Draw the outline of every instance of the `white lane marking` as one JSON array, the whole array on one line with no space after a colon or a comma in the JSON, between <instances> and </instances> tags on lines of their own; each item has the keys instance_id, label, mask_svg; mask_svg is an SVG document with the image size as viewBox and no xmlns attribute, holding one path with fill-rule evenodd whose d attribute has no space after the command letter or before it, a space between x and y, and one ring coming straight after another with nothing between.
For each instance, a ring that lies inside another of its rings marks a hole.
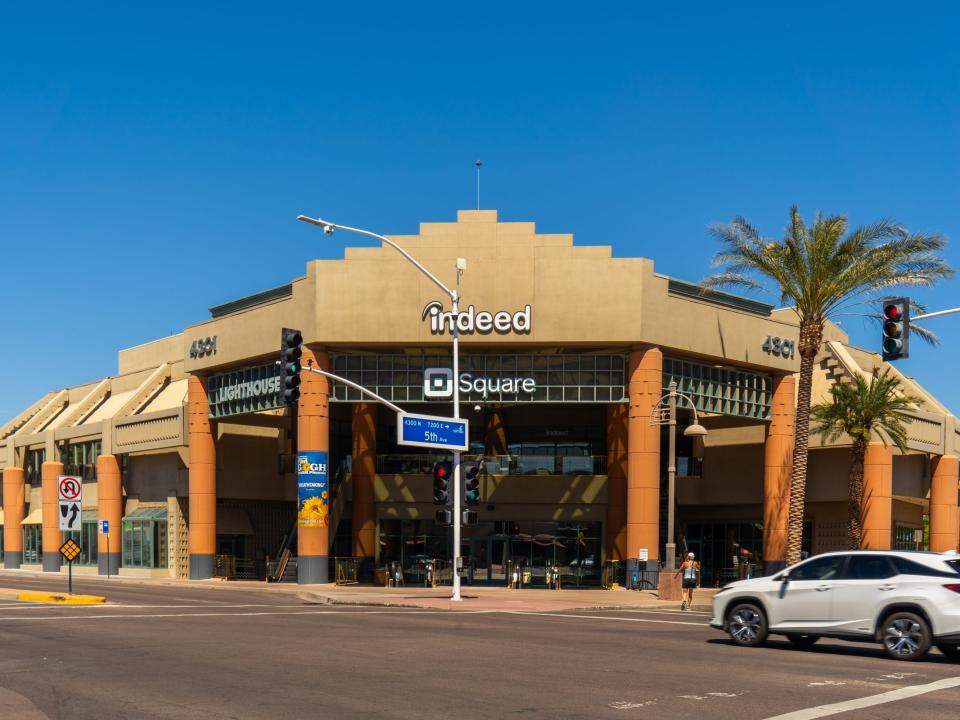
<instances>
[{"instance_id":1,"label":"white lane marking","mask_svg":"<svg viewBox=\"0 0 960 720\"><path fill-rule=\"evenodd\" d=\"M677 621L667 620L626 617L600 616L566 614L542 612L520 611L503 611L508 614L551 617L581 619L589 619L628 622L649 623L667 624L693 626L701 628L707 628L707 623Z\"/></svg>"},{"instance_id":2,"label":"white lane marking","mask_svg":"<svg viewBox=\"0 0 960 720\"><path fill-rule=\"evenodd\" d=\"M638 609L616 608L604 608L607 610L615 612L626 612L640 614L663 614L672 615L695 616L700 616L709 617L711 613L704 611L690 611L668 610L650 610Z\"/></svg>"},{"instance_id":3,"label":"white lane marking","mask_svg":"<svg viewBox=\"0 0 960 720\"><path fill-rule=\"evenodd\" d=\"M816 706L766 718L766 720L811 720L853 710L856 710L905 699L941 690L960 686L960 676L942 679L925 685L908 686L871 696L825 705Z\"/></svg>"},{"instance_id":4,"label":"white lane marking","mask_svg":"<svg viewBox=\"0 0 960 720\"><path fill-rule=\"evenodd\" d=\"M498 611L480 610L451 612L442 610L413 610L395 609L380 611L341 611L333 610L311 611L258 612L216 613L203 612L193 613L169 613L147 614L143 613L123 614L32 617L0 617L0 622L20 621L33 622L90 619L143 619L166 618L219 617L242 617L284 615L353 615L357 616L390 614L401 615L428 615L437 614L455 617L462 615L491 614Z\"/></svg>"},{"instance_id":5,"label":"white lane marking","mask_svg":"<svg viewBox=\"0 0 960 720\"><path fill-rule=\"evenodd\" d=\"M843 686L847 683L840 681L827 680L823 681L812 682L808 683L808 687L833 686Z\"/></svg>"},{"instance_id":6,"label":"white lane marking","mask_svg":"<svg viewBox=\"0 0 960 720\"><path fill-rule=\"evenodd\" d=\"M658 699L654 698L655 699L640 702L622 701L616 701L609 704L609 707L619 710L637 709L656 704Z\"/></svg>"},{"instance_id":7,"label":"white lane marking","mask_svg":"<svg viewBox=\"0 0 960 720\"><path fill-rule=\"evenodd\" d=\"M719 698L734 698L739 697L750 691L741 691L736 693L720 692L709 692L704 695L680 695L679 698L700 701Z\"/></svg>"}]
</instances>

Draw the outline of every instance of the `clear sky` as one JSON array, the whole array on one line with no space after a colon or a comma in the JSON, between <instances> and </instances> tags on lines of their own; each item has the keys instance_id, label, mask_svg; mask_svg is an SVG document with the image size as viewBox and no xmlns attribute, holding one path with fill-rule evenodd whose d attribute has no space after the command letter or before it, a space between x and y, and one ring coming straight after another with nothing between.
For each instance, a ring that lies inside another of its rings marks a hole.
<instances>
[{"instance_id":1,"label":"clear sky","mask_svg":"<svg viewBox=\"0 0 960 720\"><path fill-rule=\"evenodd\" d=\"M311 258L339 256L349 235L329 240L293 218L302 211L387 233L414 233L419 221L453 221L458 208L475 208L474 159L483 159L482 205L510 221L535 221L542 232L573 232L577 243L612 245L615 256L651 256L658 272L694 281L707 275L716 246L706 226L743 214L768 235L780 236L794 202L806 213L846 213L854 225L884 217L950 238L948 259L959 267L960 49L955 37L960 14L951 3L657 3L514 3L470 3L7 3L0 21L0 233L4 348L0 356L0 423L48 391L116 373L116 350L170 334L207 317L207 307L290 281ZM952 372L960 347L959 314L928 323L944 340L936 351L914 342L903 368L958 413L960 390ZM932 309L960 306L960 279L915 294ZM842 322L857 344L878 350L877 328L850 317Z\"/></svg>"}]
</instances>

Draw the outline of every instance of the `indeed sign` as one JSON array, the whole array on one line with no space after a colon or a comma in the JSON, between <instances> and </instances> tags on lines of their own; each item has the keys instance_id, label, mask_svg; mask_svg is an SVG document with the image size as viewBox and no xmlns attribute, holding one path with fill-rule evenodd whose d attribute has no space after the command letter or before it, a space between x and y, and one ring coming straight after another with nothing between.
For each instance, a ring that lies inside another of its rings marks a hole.
<instances>
[{"instance_id":1,"label":"indeed sign","mask_svg":"<svg viewBox=\"0 0 960 720\"><path fill-rule=\"evenodd\" d=\"M482 310L476 312L475 305L470 305L464 310L459 311L456 317L456 326L459 334L479 334L483 335L494 333L504 335L512 333L519 334L529 334L531 330L531 305L527 304L523 309L512 313L505 311L490 312ZM422 313L422 321L429 318L431 334L442 335L448 329L452 334L454 327L454 317L452 311L444 311L440 301L431 301L425 307Z\"/></svg>"},{"instance_id":2,"label":"indeed sign","mask_svg":"<svg viewBox=\"0 0 960 720\"><path fill-rule=\"evenodd\" d=\"M459 390L464 393L475 392L486 398L491 393L514 394L524 393L531 394L536 391L536 380L531 377L474 377L470 372L464 372L459 375ZM448 368L426 368L424 372L424 397L432 399L447 398L452 397L453 391L453 371Z\"/></svg>"}]
</instances>

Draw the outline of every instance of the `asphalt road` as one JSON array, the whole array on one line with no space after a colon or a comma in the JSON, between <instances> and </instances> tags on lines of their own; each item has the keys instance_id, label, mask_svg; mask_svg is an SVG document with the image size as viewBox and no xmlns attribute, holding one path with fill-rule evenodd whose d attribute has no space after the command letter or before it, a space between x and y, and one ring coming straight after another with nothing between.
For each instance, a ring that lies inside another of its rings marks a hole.
<instances>
[{"instance_id":1,"label":"asphalt road","mask_svg":"<svg viewBox=\"0 0 960 720\"><path fill-rule=\"evenodd\" d=\"M849 720L910 717L954 720L960 700L960 663L951 663L935 651L922 663L888 661L874 646L826 642L804 651L775 640L759 650L734 647L706 624L707 614L659 610L526 613L506 612L452 613L447 611L310 605L294 594L212 587L124 585L113 584L107 606L51 606L0 601L0 718L32 719L191 718L510 718L770 718L798 710L876 696L903 688L933 690L908 698L839 713ZM62 589L63 581L23 577L18 587ZM101 592L103 581L77 579L77 592ZM7 574L0 585L12 586Z\"/></svg>"}]
</instances>

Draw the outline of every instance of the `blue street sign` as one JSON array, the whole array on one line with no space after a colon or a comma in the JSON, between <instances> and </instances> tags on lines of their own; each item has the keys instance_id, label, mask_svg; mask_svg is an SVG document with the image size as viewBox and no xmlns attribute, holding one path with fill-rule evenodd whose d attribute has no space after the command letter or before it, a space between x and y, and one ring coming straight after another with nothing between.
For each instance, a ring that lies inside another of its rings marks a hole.
<instances>
[{"instance_id":1,"label":"blue street sign","mask_svg":"<svg viewBox=\"0 0 960 720\"><path fill-rule=\"evenodd\" d=\"M109 520L100 520L100 534L109 534Z\"/></svg>"},{"instance_id":2,"label":"blue street sign","mask_svg":"<svg viewBox=\"0 0 960 720\"><path fill-rule=\"evenodd\" d=\"M469 433L469 425L467 420L415 414L399 413L397 426L398 430L398 444L439 449L468 451Z\"/></svg>"}]
</instances>

